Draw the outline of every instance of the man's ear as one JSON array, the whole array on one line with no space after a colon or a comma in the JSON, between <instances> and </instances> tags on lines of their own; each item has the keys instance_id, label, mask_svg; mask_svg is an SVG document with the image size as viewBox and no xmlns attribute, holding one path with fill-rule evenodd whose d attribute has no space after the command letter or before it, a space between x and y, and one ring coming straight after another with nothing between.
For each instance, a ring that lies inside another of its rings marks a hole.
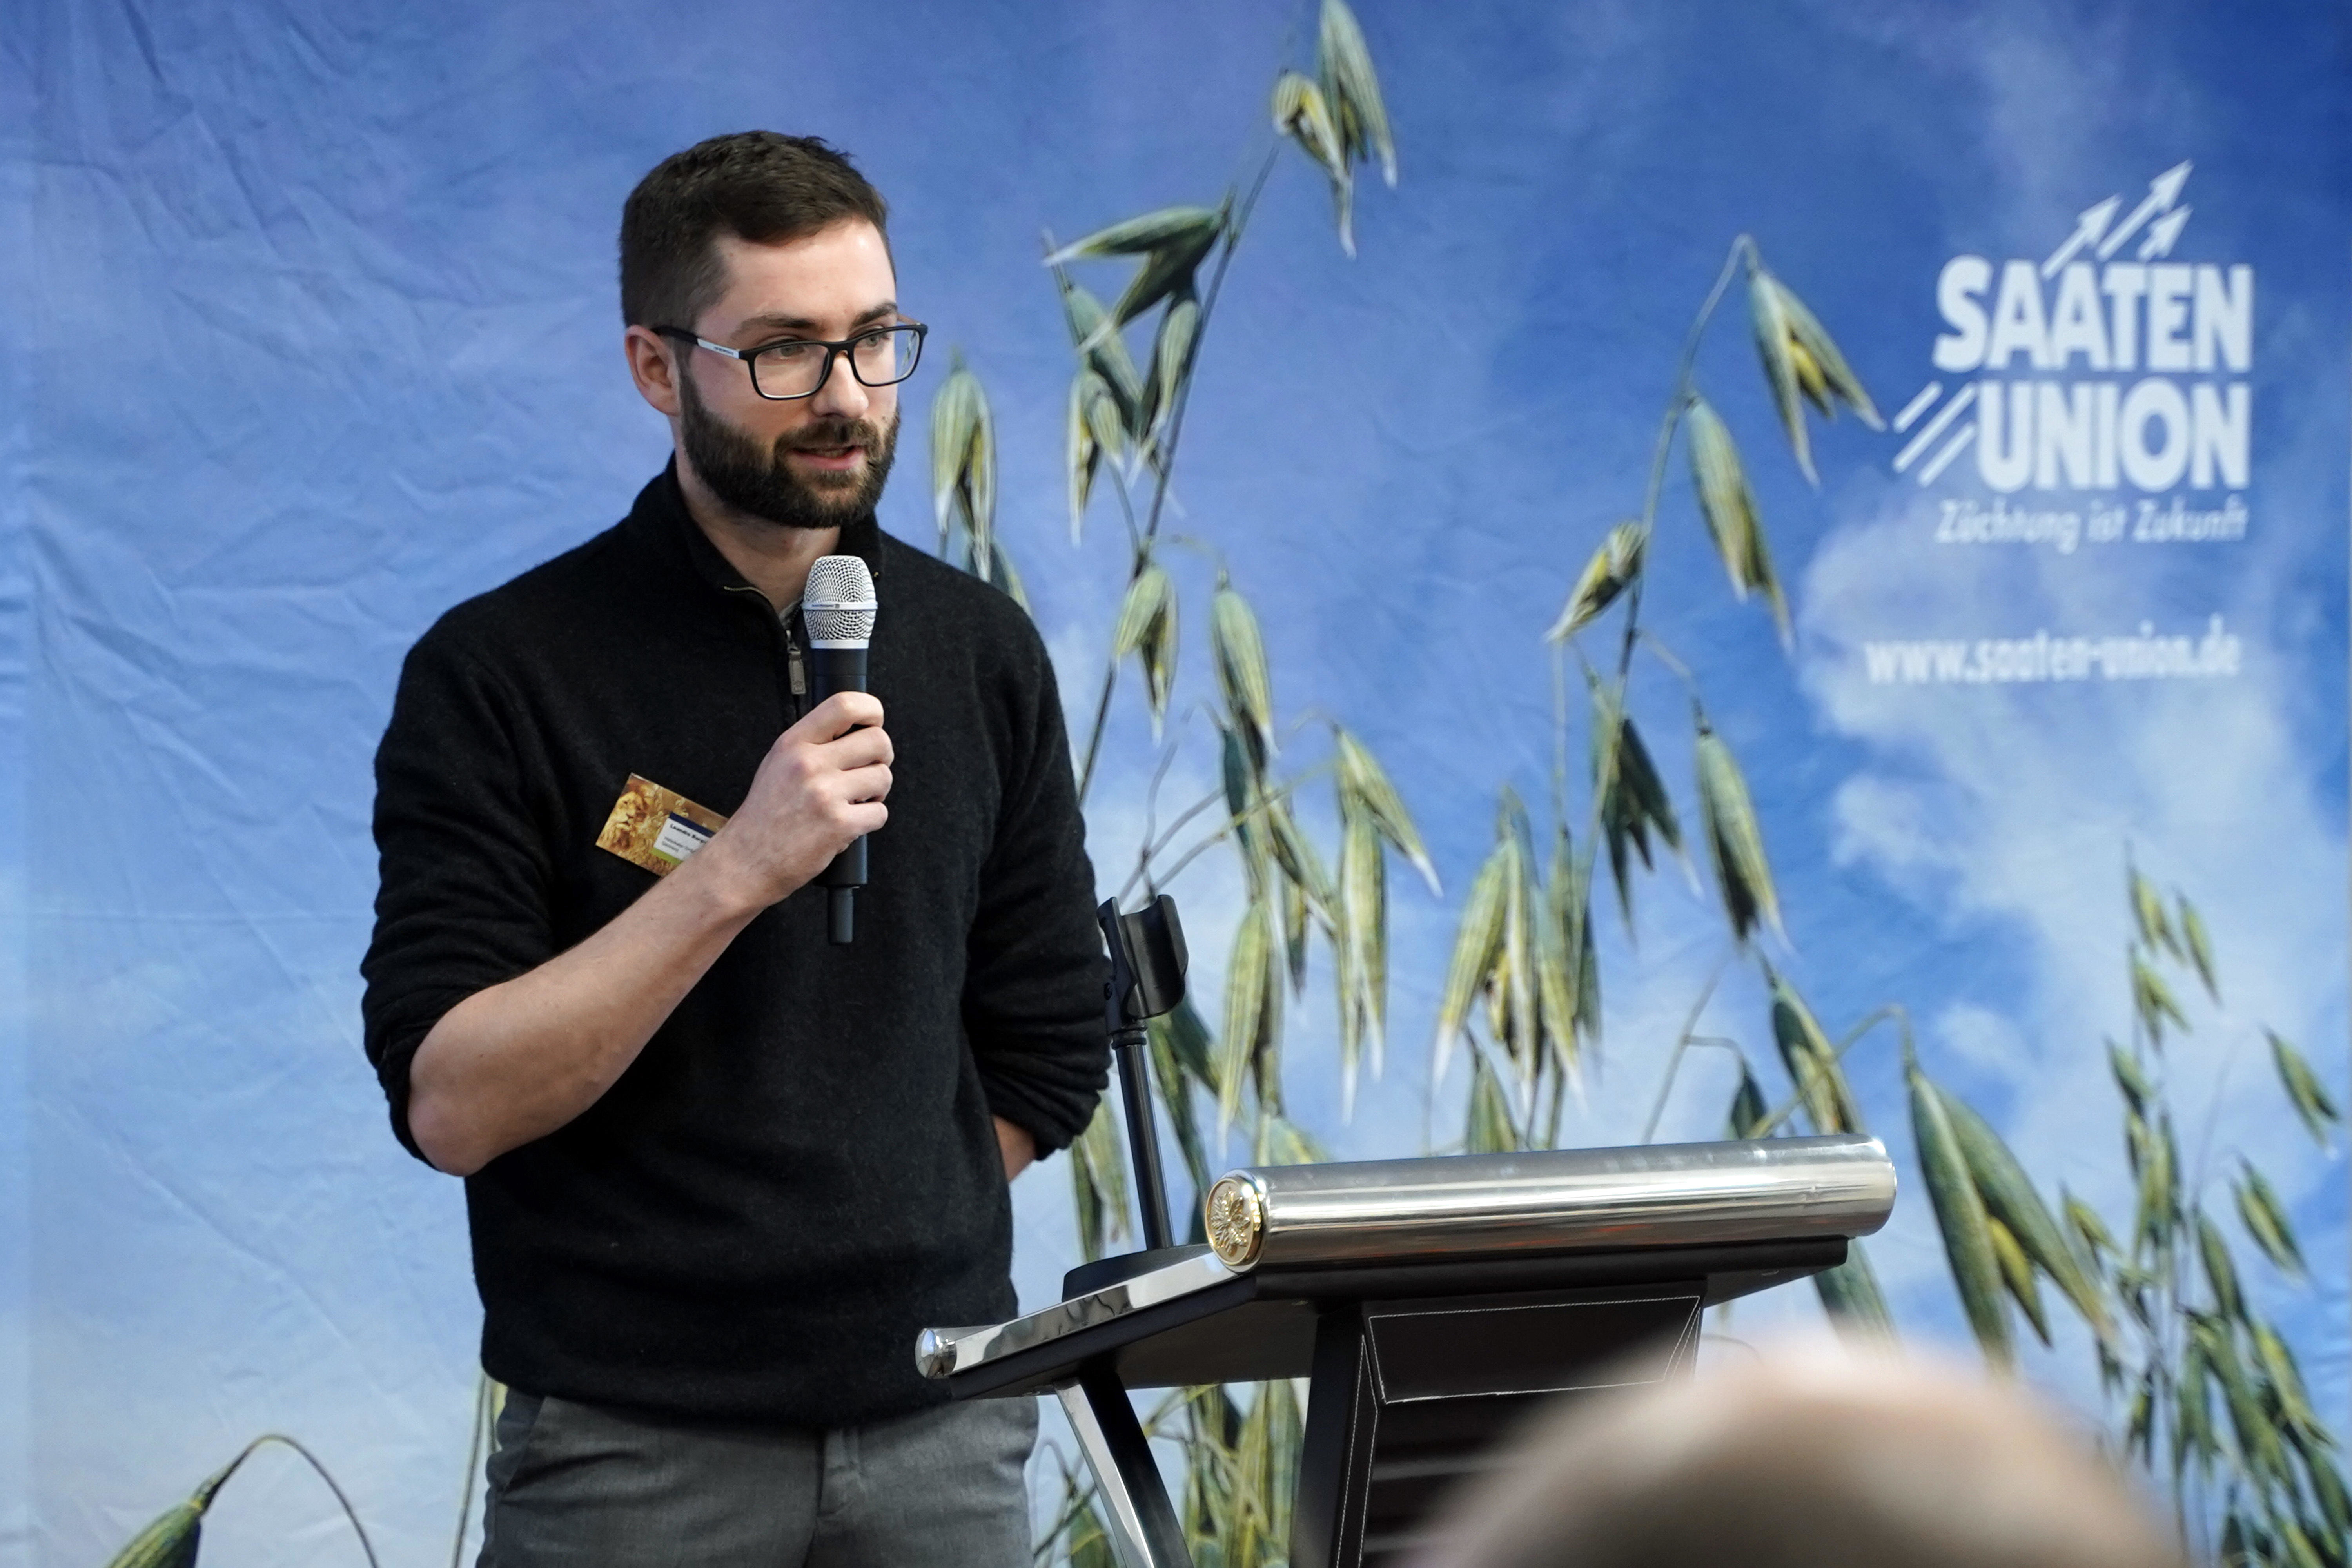
<instances>
[{"instance_id":1,"label":"man's ear","mask_svg":"<svg viewBox=\"0 0 2352 1568\"><path fill-rule=\"evenodd\" d=\"M646 327L631 324L625 332L624 346L632 377L639 393L651 406L670 419L680 417L681 399L677 379L682 369L670 343Z\"/></svg>"}]
</instances>

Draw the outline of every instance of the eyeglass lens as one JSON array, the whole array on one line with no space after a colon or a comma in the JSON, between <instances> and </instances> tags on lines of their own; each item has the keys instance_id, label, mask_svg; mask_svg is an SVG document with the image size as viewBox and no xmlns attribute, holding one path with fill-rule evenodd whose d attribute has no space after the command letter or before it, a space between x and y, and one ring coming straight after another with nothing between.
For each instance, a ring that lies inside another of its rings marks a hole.
<instances>
[{"instance_id":1,"label":"eyeglass lens","mask_svg":"<svg viewBox=\"0 0 2352 1568\"><path fill-rule=\"evenodd\" d=\"M825 345L787 342L761 350L752 357L751 366L758 390L770 398L804 396L816 391L830 359ZM856 379L867 386L889 385L903 380L912 374L920 351L920 334L912 327L900 326L876 330L857 337L845 355Z\"/></svg>"}]
</instances>

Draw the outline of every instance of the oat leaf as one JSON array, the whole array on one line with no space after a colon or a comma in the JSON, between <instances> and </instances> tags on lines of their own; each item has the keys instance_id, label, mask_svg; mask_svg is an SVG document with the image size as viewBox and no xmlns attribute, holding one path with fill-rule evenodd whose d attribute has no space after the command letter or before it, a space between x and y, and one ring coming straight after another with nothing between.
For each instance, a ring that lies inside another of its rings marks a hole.
<instances>
[{"instance_id":1,"label":"oat leaf","mask_svg":"<svg viewBox=\"0 0 2352 1568\"><path fill-rule=\"evenodd\" d=\"M2261 1173L2242 1156L2240 1176L2233 1188L2237 1208L2247 1231L2259 1247L2279 1268L2296 1277L2308 1273L2284 1203Z\"/></svg>"},{"instance_id":2,"label":"oat leaf","mask_svg":"<svg viewBox=\"0 0 2352 1568\"><path fill-rule=\"evenodd\" d=\"M1565 826L1556 831L1549 889L1554 907L1554 918L1562 934L1562 944L1575 975L1575 1026L1585 1041L1597 1044L1601 1037L1601 982L1590 910L1591 857L1575 855Z\"/></svg>"},{"instance_id":3,"label":"oat leaf","mask_svg":"<svg viewBox=\"0 0 2352 1568\"><path fill-rule=\"evenodd\" d=\"M2264 1030L2272 1049L2273 1064L2294 1110L2316 1141L2325 1146L2330 1142L2328 1126L2342 1121L2341 1113L2304 1057L2286 1039L2273 1030Z\"/></svg>"},{"instance_id":4,"label":"oat leaf","mask_svg":"<svg viewBox=\"0 0 2352 1568\"><path fill-rule=\"evenodd\" d=\"M1789 317L1773 277L1759 266L1749 268L1748 298L1751 330L1771 399L1797 461L1809 482L1818 485L1818 477L1811 459Z\"/></svg>"},{"instance_id":5,"label":"oat leaf","mask_svg":"<svg viewBox=\"0 0 2352 1568\"><path fill-rule=\"evenodd\" d=\"M1470 1006L1499 954L1503 942L1507 899L1506 878L1510 868L1507 846L1497 845L1474 880L1465 904L1440 1003L1433 1049L1433 1083L1442 1081L1452 1053L1467 1023Z\"/></svg>"},{"instance_id":6,"label":"oat leaf","mask_svg":"<svg viewBox=\"0 0 2352 1568\"><path fill-rule=\"evenodd\" d=\"M1297 142L1304 153L1318 164L1337 192L1352 188L1352 171L1326 94L1315 81L1295 71L1285 70L1277 77L1271 107L1276 132Z\"/></svg>"},{"instance_id":7,"label":"oat leaf","mask_svg":"<svg viewBox=\"0 0 2352 1568\"><path fill-rule=\"evenodd\" d=\"M2340 1562L2345 1556L2347 1538L2352 1538L2352 1496L2348 1494L2336 1459L2326 1453L2314 1453L2308 1448L2303 1448L2306 1472L2315 1492L2331 1538L2329 1544Z\"/></svg>"},{"instance_id":8,"label":"oat leaf","mask_svg":"<svg viewBox=\"0 0 2352 1568\"><path fill-rule=\"evenodd\" d=\"M2330 1443L2325 1426L2316 1415L2291 1350L2271 1323L2257 1320L2249 1324L2256 1352L2256 1358L2273 1392L2277 1395L2288 1431L2322 1444Z\"/></svg>"},{"instance_id":9,"label":"oat leaf","mask_svg":"<svg viewBox=\"0 0 2352 1568\"><path fill-rule=\"evenodd\" d=\"M2144 1115L2155 1096L2155 1091L2137 1060L2109 1039L2106 1043L2112 1074L2130 1107L2135 1112Z\"/></svg>"},{"instance_id":10,"label":"oat leaf","mask_svg":"<svg viewBox=\"0 0 2352 1568\"><path fill-rule=\"evenodd\" d=\"M1087 365L1102 377L1124 421L1131 429L1143 399L1142 383L1126 343L1102 304L1091 292L1065 278L1062 283L1062 301L1073 344Z\"/></svg>"},{"instance_id":11,"label":"oat leaf","mask_svg":"<svg viewBox=\"0 0 2352 1568\"><path fill-rule=\"evenodd\" d=\"M987 567L976 574L1001 590L1017 605L1024 614L1034 616L1034 611L1025 591L1025 586L1002 539L992 532L987 541Z\"/></svg>"},{"instance_id":12,"label":"oat leaf","mask_svg":"<svg viewBox=\"0 0 2352 1568\"><path fill-rule=\"evenodd\" d=\"M1995 1256L2005 1287L2044 1347L2052 1344L2047 1321L2032 1266L2013 1234L1997 1218L1988 1217L1988 1224Z\"/></svg>"},{"instance_id":13,"label":"oat leaf","mask_svg":"<svg viewBox=\"0 0 2352 1568\"><path fill-rule=\"evenodd\" d=\"M1372 752L1347 731L1335 732L1335 746L1343 800L1355 802L1385 839L1419 872L1433 895L1442 892L1435 869L1408 809Z\"/></svg>"},{"instance_id":14,"label":"oat leaf","mask_svg":"<svg viewBox=\"0 0 2352 1568\"><path fill-rule=\"evenodd\" d=\"M934 396L930 419L933 502L942 556L949 551L951 522L960 517L976 534L985 528L987 520L977 515L984 489L989 508L992 508L992 481L985 478L986 455L993 450L989 411L983 390L976 377L958 360Z\"/></svg>"},{"instance_id":15,"label":"oat leaf","mask_svg":"<svg viewBox=\"0 0 2352 1568\"><path fill-rule=\"evenodd\" d=\"M1203 255L1223 229L1223 215L1221 211L1199 206L1172 205L1108 226L1055 251L1044 260L1047 267L1062 266L1073 260L1161 252L1171 248L1197 247Z\"/></svg>"},{"instance_id":16,"label":"oat leaf","mask_svg":"<svg viewBox=\"0 0 2352 1568\"><path fill-rule=\"evenodd\" d=\"M2167 917L2161 899L2149 880L2134 868L2127 870L2128 892L2140 941L2151 948L2161 948L2178 959L2184 955Z\"/></svg>"},{"instance_id":17,"label":"oat leaf","mask_svg":"<svg viewBox=\"0 0 2352 1568\"><path fill-rule=\"evenodd\" d=\"M1239 724L1244 725L1261 760L1274 752L1271 682L1257 619L1247 603L1221 572L1212 605L1212 649L1218 681L1229 712Z\"/></svg>"},{"instance_id":18,"label":"oat leaf","mask_svg":"<svg viewBox=\"0 0 2352 1568\"><path fill-rule=\"evenodd\" d=\"M1313 844L1298 826L1286 797L1277 797L1268 802L1265 814L1270 830L1271 847L1276 863L1287 881L1299 889L1316 914L1328 917L1336 906L1336 890Z\"/></svg>"},{"instance_id":19,"label":"oat leaf","mask_svg":"<svg viewBox=\"0 0 2352 1568\"><path fill-rule=\"evenodd\" d=\"M1636 520L1617 523L1596 549L1570 591L1558 619L1547 634L1547 640L1557 643L1568 639L1606 610L1638 576L1643 565L1649 531Z\"/></svg>"},{"instance_id":20,"label":"oat leaf","mask_svg":"<svg viewBox=\"0 0 2352 1568\"><path fill-rule=\"evenodd\" d=\"M193 1502L184 1501L164 1511L135 1536L110 1562L107 1568L196 1568L201 1538L202 1510Z\"/></svg>"},{"instance_id":21,"label":"oat leaf","mask_svg":"<svg viewBox=\"0 0 2352 1568\"><path fill-rule=\"evenodd\" d=\"M1700 715L1695 748L1702 822L1721 898L1736 940L1744 943L1760 922L1778 933L1782 930L1778 902L1757 819L1743 777L1727 745Z\"/></svg>"},{"instance_id":22,"label":"oat leaf","mask_svg":"<svg viewBox=\"0 0 2352 1568\"><path fill-rule=\"evenodd\" d=\"M1594 788L1600 818L1622 916L1630 931L1633 923L1629 849L1638 855L1644 868L1652 868L1651 829L1680 857L1682 849L1681 831L1674 807L1637 728L1623 708L1619 688L1595 678L1588 682L1593 708L1590 732Z\"/></svg>"},{"instance_id":23,"label":"oat leaf","mask_svg":"<svg viewBox=\"0 0 2352 1568\"><path fill-rule=\"evenodd\" d=\"M188 1499L170 1508L149 1523L110 1561L107 1568L195 1568L200 1549L203 1517L221 1487L252 1452L258 1440L202 1482Z\"/></svg>"},{"instance_id":24,"label":"oat leaf","mask_svg":"<svg viewBox=\"0 0 2352 1568\"><path fill-rule=\"evenodd\" d=\"M1090 1262L1105 1255L1110 1246L1127 1234L1129 1200L1125 1167L1112 1098L1107 1094L1097 1103L1092 1119L1069 1149L1074 1203L1083 1258Z\"/></svg>"},{"instance_id":25,"label":"oat leaf","mask_svg":"<svg viewBox=\"0 0 2352 1568\"><path fill-rule=\"evenodd\" d=\"M2174 1458L2177 1481L2192 1454L2202 1466L2208 1464L2219 1449L2212 1424L2210 1397L2211 1375L2201 1345L2192 1334L2182 1347L2175 1408Z\"/></svg>"},{"instance_id":26,"label":"oat leaf","mask_svg":"<svg viewBox=\"0 0 2352 1568\"><path fill-rule=\"evenodd\" d=\"M1781 1058L1817 1134L1864 1132L1858 1104L1832 1045L1801 997L1779 973L1767 964L1773 1035Z\"/></svg>"},{"instance_id":27,"label":"oat leaf","mask_svg":"<svg viewBox=\"0 0 2352 1568\"><path fill-rule=\"evenodd\" d=\"M1220 723L1222 779L1231 828L1243 859L1252 899L1259 897L1272 875L1267 830L1256 807L1260 798L1259 770L1253 749L1235 728Z\"/></svg>"},{"instance_id":28,"label":"oat leaf","mask_svg":"<svg viewBox=\"0 0 2352 1568\"><path fill-rule=\"evenodd\" d=\"M2268 1417L2246 1368L2238 1356L2224 1326L2220 1321L2200 1315L2191 1319L2190 1334L2195 1337L2221 1389L2238 1453L2250 1471L2284 1479L2292 1485L2292 1474L2275 1424Z\"/></svg>"},{"instance_id":29,"label":"oat leaf","mask_svg":"<svg viewBox=\"0 0 2352 1568\"><path fill-rule=\"evenodd\" d=\"M1526 814L1514 791L1505 787L1499 810L1498 837L1508 856L1506 876L1504 939L1498 968L1490 982L1494 994L1506 1005L1507 1028L1497 1033L1518 1073L1523 1105L1531 1102L1533 1086L1539 1065L1539 1018L1536 966L1538 944L1535 911L1539 900L1533 879L1533 858Z\"/></svg>"},{"instance_id":30,"label":"oat leaf","mask_svg":"<svg viewBox=\"0 0 2352 1568\"><path fill-rule=\"evenodd\" d=\"M1283 943L1285 965L1294 994L1304 994L1313 917L1307 895L1297 878L1286 875L1280 890ZM1279 863L1282 839L1277 837L1275 841Z\"/></svg>"},{"instance_id":31,"label":"oat leaf","mask_svg":"<svg viewBox=\"0 0 2352 1568\"><path fill-rule=\"evenodd\" d=\"M1868 393L1825 328L1800 297L1775 278L1781 306L1795 340L1795 354L1800 381L1825 417L1833 416L1832 399L1845 403L1864 424L1874 430L1884 429L1884 423Z\"/></svg>"},{"instance_id":32,"label":"oat leaf","mask_svg":"<svg viewBox=\"0 0 2352 1568\"><path fill-rule=\"evenodd\" d=\"M2105 1257L2120 1257L2121 1249L2099 1215L2081 1199L2062 1190L2063 1212L2070 1234L2075 1240L2078 1261L2084 1262L2086 1273L2095 1269Z\"/></svg>"},{"instance_id":33,"label":"oat leaf","mask_svg":"<svg viewBox=\"0 0 2352 1568\"><path fill-rule=\"evenodd\" d=\"M2140 952L2135 950L2130 958L2131 983L2136 1013L2152 1045L2161 1048L2167 1018L2185 1033L2189 1029L2188 1020L2164 980L2145 960Z\"/></svg>"},{"instance_id":34,"label":"oat leaf","mask_svg":"<svg viewBox=\"0 0 2352 1568\"><path fill-rule=\"evenodd\" d=\"M1733 1141L1748 1141L1765 1137L1769 1111L1760 1086L1743 1057L1739 1082L1727 1118L1725 1137Z\"/></svg>"},{"instance_id":35,"label":"oat leaf","mask_svg":"<svg viewBox=\"0 0 2352 1568\"><path fill-rule=\"evenodd\" d=\"M1540 1034L1560 1072L1572 1082L1578 1071L1580 1002L1576 993L1578 968L1570 942L1576 935L1563 920L1555 889L1545 886L1531 893L1536 931L1534 960ZM1560 860L1556 847L1554 869L1557 876Z\"/></svg>"},{"instance_id":36,"label":"oat leaf","mask_svg":"<svg viewBox=\"0 0 2352 1568\"><path fill-rule=\"evenodd\" d=\"M1264 1027L1269 973L1276 975L1275 994L1279 997L1279 984L1272 931L1265 900L1253 897L1237 928L1226 973L1224 1021L1217 1063L1219 1137L1223 1138L1239 1112L1244 1086L1251 1078L1255 1049Z\"/></svg>"},{"instance_id":37,"label":"oat leaf","mask_svg":"<svg viewBox=\"0 0 2352 1568\"><path fill-rule=\"evenodd\" d=\"M1694 396L1685 411L1690 467L1702 514L1738 597L1744 601L1750 592L1761 592L1769 604L1784 647L1791 637L1787 604L1771 560L1759 510L1728 429L1706 401Z\"/></svg>"},{"instance_id":38,"label":"oat leaf","mask_svg":"<svg viewBox=\"0 0 2352 1568\"><path fill-rule=\"evenodd\" d=\"M1385 183L1393 189L1397 177L1395 150L1377 75L1358 20L1344 0L1323 0L1318 32L1318 62L1324 90L1347 157L1379 161Z\"/></svg>"},{"instance_id":39,"label":"oat leaf","mask_svg":"<svg viewBox=\"0 0 2352 1568\"><path fill-rule=\"evenodd\" d=\"M1160 445L1179 404L1181 392L1190 374L1201 316L1201 305L1188 292L1172 300L1164 313L1156 339L1149 374L1153 416L1146 439L1155 447Z\"/></svg>"},{"instance_id":40,"label":"oat leaf","mask_svg":"<svg viewBox=\"0 0 2352 1568\"><path fill-rule=\"evenodd\" d=\"M1146 647L1153 622L1167 613L1172 595L1172 584L1166 570L1155 562L1146 564L1129 584L1113 634L1113 658L1123 658Z\"/></svg>"},{"instance_id":41,"label":"oat leaf","mask_svg":"<svg viewBox=\"0 0 2352 1568\"><path fill-rule=\"evenodd\" d=\"M1989 1218L1953 1129L1942 1092L1911 1062L1906 1067L1915 1142L1946 1251L1970 1328L1990 1363L2004 1371L2013 1365L2014 1356L2000 1264Z\"/></svg>"},{"instance_id":42,"label":"oat leaf","mask_svg":"<svg viewBox=\"0 0 2352 1568\"><path fill-rule=\"evenodd\" d=\"M1808 480L1818 483L1810 454L1801 412L1795 400L1800 395L1826 418L1833 418L1837 403L1843 402L1869 427L1879 430L1885 426L1865 389L1824 327L1793 290L1759 264L1750 270L1751 319L1775 403Z\"/></svg>"},{"instance_id":43,"label":"oat leaf","mask_svg":"<svg viewBox=\"0 0 2352 1568\"><path fill-rule=\"evenodd\" d=\"M2179 928L2188 956L2210 1000L2220 1003L2217 970L2209 934L2199 911L2184 896L2179 900L2177 909Z\"/></svg>"},{"instance_id":44,"label":"oat leaf","mask_svg":"<svg viewBox=\"0 0 2352 1568\"><path fill-rule=\"evenodd\" d=\"M1343 1121L1350 1121L1360 1053L1367 1043L1371 1047L1375 1077L1379 1072L1385 1022L1387 915L1384 854L1379 829L1367 812L1351 805L1342 793L1342 838L1339 888L1339 1000L1341 1023Z\"/></svg>"},{"instance_id":45,"label":"oat leaf","mask_svg":"<svg viewBox=\"0 0 2352 1568\"><path fill-rule=\"evenodd\" d=\"M1144 673L1155 739L1159 735L1172 688L1177 641L1177 609L1173 582L1163 567L1154 562L1148 563L1130 584L1113 633L1113 658L1138 656Z\"/></svg>"},{"instance_id":46,"label":"oat leaf","mask_svg":"<svg viewBox=\"0 0 2352 1568\"><path fill-rule=\"evenodd\" d=\"M1824 1310L1843 1336L1852 1339L1888 1343L1897 1336L1890 1312L1861 1240L1850 1241L1846 1262L1813 1276L1816 1290Z\"/></svg>"},{"instance_id":47,"label":"oat leaf","mask_svg":"<svg viewBox=\"0 0 2352 1568\"><path fill-rule=\"evenodd\" d=\"M2246 1304L2234 1263L2222 1237L2209 1218L2200 1212L2196 1217L2197 1240L2200 1261L2218 1312L2237 1321L2246 1321Z\"/></svg>"},{"instance_id":48,"label":"oat leaf","mask_svg":"<svg viewBox=\"0 0 2352 1568\"><path fill-rule=\"evenodd\" d=\"M1195 1191L1205 1191L1213 1180L1194 1105L1193 1088L1205 1089L1213 1104L1218 1096L1214 1043L1189 995L1171 1013L1148 1022L1155 1087L1174 1131Z\"/></svg>"},{"instance_id":49,"label":"oat leaf","mask_svg":"<svg viewBox=\"0 0 2352 1568\"><path fill-rule=\"evenodd\" d=\"M1473 1154L1511 1152L1519 1149L1519 1137L1510 1111L1507 1095L1498 1076L1489 1068L1483 1051L1471 1047L1473 1076L1469 1102L1465 1152Z\"/></svg>"},{"instance_id":50,"label":"oat leaf","mask_svg":"<svg viewBox=\"0 0 2352 1568\"><path fill-rule=\"evenodd\" d=\"M1949 1124L1989 1215L2002 1225L2019 1246L2020 1255L2050 1277L2088 1323L2102 1336L2111 1332L2111 1321L2099 1290L2066 1242L2064 1232L2008 1145L1973 1109L1955 1095L1942 1095Z\"/></svg>"},{"instance_id":51,"label":"oat leaf","mask_svg":"<svg viewBox=\"0 0 2352 1568\"><path fill-rule=\"evenodd\" d=\"M1180 300L1192 297L1197 268L1213 247L1218 232L1213 230L1196 243L1185 242L1154 252L1148 257L1111 310L1111 319L1122 328L1161 301L1172 297Z\"/></svg>"},{"instance_id":52,"label":"oat leaf","mask_svg":"<svg viewBox=\"0 0 2352 1568\"><path fill-rule=\"evenodd\" d=\"M1083 521L1102 451L1088 418L1088 405L1097 398L1108 401L1108 388L1097 373L1090 368L1082 368L1071 384L1066 416L1066 459L1071 540L1075 545L1082 539Z\"/></svg>"}]
</instances>

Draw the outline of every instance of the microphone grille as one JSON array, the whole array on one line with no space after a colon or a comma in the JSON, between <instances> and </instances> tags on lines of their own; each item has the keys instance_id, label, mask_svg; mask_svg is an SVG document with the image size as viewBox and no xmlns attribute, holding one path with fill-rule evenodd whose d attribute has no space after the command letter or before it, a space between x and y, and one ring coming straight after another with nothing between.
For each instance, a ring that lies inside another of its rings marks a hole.
<instances>
[{"instance_id":1,"label":"microphone grille","mask_svg":"<svg viewBox=\"0 0 2352 1568\"><path fill-rule=\"evenodd\" d=\"M803 598L803 617L812 644L864 646L870 640L877 609L872 574L864 559L851 553L819 557L811 569Z\"/></svg>"}]
</instances>

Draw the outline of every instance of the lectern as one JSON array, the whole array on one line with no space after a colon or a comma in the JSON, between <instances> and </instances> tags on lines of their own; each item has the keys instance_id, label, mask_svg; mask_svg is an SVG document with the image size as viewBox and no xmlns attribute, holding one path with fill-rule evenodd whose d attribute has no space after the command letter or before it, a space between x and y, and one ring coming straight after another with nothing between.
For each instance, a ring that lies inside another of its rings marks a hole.
<instances>
[{"instance_id":1,"label":"lectern","mask_svg":"<svg viewBox=\"0 0 2352 1568\"><path fill-rule=\"evenodd\" d=\"M1206 1245L1171 1247L1146 1073L1143 1024L1182 998L1185 946L1173 903L1163 894L1138 912L1097 911L1112 961L1105 1016L1121 1081L1147 1249L1071 1270L1060 1302L1001 1324L925 1329L917 1342L918 1365L958 1399L1057 1394L1096 1477L1115 1552L1127 1568L1192 1568L1181 1527L1128 1394L1135 1388L1310 1378L1293 1521L1290 1568L1348 1568L1391 1563L1429 1540L1437 1500L1450 1483L1496 1465L1508 1432L1539 1402L1605 1385L1666 1378L1694 1357L1703 1308L1843 1263L1850 1240L1880 1228L1895 1201L1895 1173L1876 1140L1842 1136L1242 1169L1218 1180L1204 1199Z\"/></svg>"},{"instance_id":2,"label":"lectern","mask_svg":"<svg viewBox=\"0 0 2352 1568\"><path fill-rule=\"evenodd\" d=\"M1180 1526L1127 1393L1142 1387L1310 1377L1293 1525L1292 1568L1345 1568L1389 1563L1426 1541L1433 1504L1447 1484L1494 1465L1498 1443L1538 1400L1601 1385L1666 1378L1694 1355L1703 1308L1843 1263L1850 1241L1882 1226L1895 1197L1895 1170L1875 1139L1843 1136L1245 1169L1222 1178L1207 1197L1209 1246L1157 1249L1074 1269L1063 1301L1002 1324L924 1331L918 1363L956 1398L1058 1394L1094 1471L1116 1550L1129 1568L1191 1568Z\"/></svg>"}]
</instances>

